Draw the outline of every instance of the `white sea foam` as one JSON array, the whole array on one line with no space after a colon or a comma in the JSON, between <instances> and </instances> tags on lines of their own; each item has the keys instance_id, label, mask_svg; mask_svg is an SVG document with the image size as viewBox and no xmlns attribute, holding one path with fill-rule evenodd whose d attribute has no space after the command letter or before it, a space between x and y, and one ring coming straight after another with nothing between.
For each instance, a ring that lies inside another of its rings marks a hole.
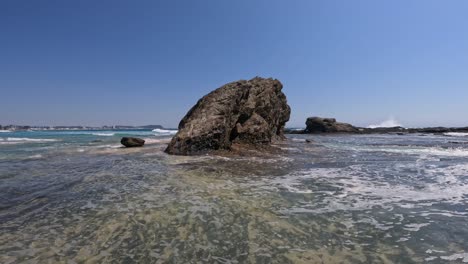
<instances>
[{"instance_id":1,"label":"white sea foam","mask_svg":"<svg viewBox=\"0 0 468 264\"><path fill-rule=\"evenodd\" d=\"M462 178L468 174L468 164L460 164L442 168L425 167L421 169L430 181L426 182L418 182L418 186L392 183L380 177L369 173L370 169L360 165L355 165L344 168L316 168L302 171L281 177L264 179L261 183L252 183L253 186L258 186L264 189L268 187L288 190L289 192L304 193L313 193L324 196L323 200L314 203L297 205L285 210L290 213L324 213L337 211L362 210L367 210L377 206L392 208L396 206L407 208L424 208L435 203L459 204L466 202L468 193L468 184ZM424 225L414 226L409 225L405 227L412 232ZM317 188L313 186L330 186L334 192L323 188ZM404 170L409 168L394 167L388 170ZM307 181L313 181L314 184L306 185ZM441 212L448 216L451 212ZM431 213L438 213L436 210Z\"/></svg>"},{"instance_id":2,"label":"white sea foam","mask_svg":"<svg viewBox=\"0 0 468 264\"><path fill-rule=\"evenodd\" d=\"M444 260L455 261L460 259L463 263L468 263L468 253L458 253L448 256L441 256L440 258Z\"/></svg>"},{"instance_id":3,"label":"white sea foam","mask_svg":"<svg viewBox=\"0 0 468 264\"><path fill-rule=\"evenodd\" d=\"M101 136L113 136L116 134L114 133L91 133L92 135Z\"/></svg>"},{"instance_id":4,"label":"white sea foam","mask_svg":"<svg viewBox=\"0 0 468 264\"><path fill-rule=\"evenodd\" d=\"M448 132L446 133L443 134L447 136L458 137L468 137L468 133L458 132Z\"/></svg>"},{"instance_id":5,"label":"white sea foam","mask_svg":"<svg viewBox=\"0 0 468 264\"><path fill-rule=\"evenodd\" d=\"M0 130L0 133L10 133L14 131L6 130Z\"/></svg>"},{"instance_id":6,"label":"white sea foam","mask_svg":"<svg viewBox=\"0 0 468 264\"><path fill-rule=\"evenodd\" d=\"M338 148L352 150L356 151L383 152L403 154L412 155L424 155L439 156L462 157L468 157L468 148L453 148L431 147L409 146L381 146L377 147L363 146L337 145L331 145L323 144L333 148Z\"/></svg>"},{"instance_id":7,"label":"white sea foam","mask_svg":"<svg viewBox=\"0 0 468 264\"><path fill-rule=\"evenodd\" d=\"M120 144L109 144L107 145L99 145L94 148L99 149L116 149L121 148L124 146Z\"/></svg>"},{"instance_id":8,"label":"white sea foam","mask_svg":"<svg viewBox=\"0 0 468 264\"><path fill-rule=\"evenodd\" d=\"M41 154L35 154L37 155L32 155L27 158L31 159L39 159L43 157Z\"/></svg>"},{"instance_id":9,"label":"white sea foam","mask_svg":"<svg viewBox=\"0 0 468 264\"><path fill-rule=\"evenodd\" d=\"M389 119L382 122L378 124L369 125L368 128L372 128L387 127L393 127L402 126L397 120L392 117L389 118Z\"/></svg>"},{"instance_id":10,"label":"white sea foam","mask_svg":"<svg viewBox=\"0 0 468 264\"><path fill-rule=\"evenodd\" d=\"M406 231L416 232L418 231L423 227L430 225L429 223L424 223L420 224L414 223L410 223L412 224L408 224L402 229L408 230Z\"/></svg>"},{"instance_id":11,"label":"white sea foam","mask_svg":"<svg viewBox=\"0 0 468 264\"><path fill-rule=\"evenodd\" d=\"M410 148L402 149L404 148L397 149L399 148L393 149L382 149L379 151L407 154L424 154L436 156L442 156L463 157L467 157L468 155L468 149L464 148L446 148L434 147L431 147L427 148Z\"/></svg>"},{"instance_id":12,"label":"white sea foam","mask_svg":"<svg viewBox=\"0 0 468 264\"><path fill-rule=\"evenodd\" d=\"M14 142L4 141L0 140L0 145L11 145L25 143L23 142Z\"/></svg>"},{"instance_id":13,"label":"white sea foam","mask_svg":"<svg viewBox=\"0 0 468 264\"><path fill-rule=\"evenodd\" d=\"M148 138L143 139L145 140L145 144L152 144L165 143L169 143L171 139L170 138L166 139L160 139Z\"/></svg>"},{"instance_id":14,"label":"white sea foam","mask_svg":"<svg viewBox=\"0 0 468 264\"><path fill-rule=\"evenodd\" d=\"M56 139L48 139L30 138L21 138L9 137L7 138L3 138L3 142L21 143L38 142L36 143L45 142L52 142L59 141Z\"/></svg>"},{"instance_id":15,"label":"white sea foam","mask_svg":"<svg viewBox=\"0 0 468 264\"><path fill-rule=\"evenodd\" d=\"M152 131L157 133L160 134L164 134L169 135L176 134L177 132L177 130L173 130L159 129L153 129Z\"/></svg>"},{"instance_id":16,"label":"white sea foam","mask_svg":"<svg viewBox=\"0 0 468 264\"><path fill-rule=\"evenodd\" d=\"M291 138L292 141L299 142L305 142L305 138L293 138L295 137Z\"/></svg>"},{"instance_id":17,"label":"white sea foam","mask_svg":"<svg viewBox=\"0 0 468 264\"><path fill-rule=\"evenodd\" d=\"M273 184L281 189L285 189L289 192L306 194L307 193L312 193L312 191L308 189L303 187L300 178L288 177L280 177L282 178L277 178L272 181Z\"/></svg>"}]
</instances>

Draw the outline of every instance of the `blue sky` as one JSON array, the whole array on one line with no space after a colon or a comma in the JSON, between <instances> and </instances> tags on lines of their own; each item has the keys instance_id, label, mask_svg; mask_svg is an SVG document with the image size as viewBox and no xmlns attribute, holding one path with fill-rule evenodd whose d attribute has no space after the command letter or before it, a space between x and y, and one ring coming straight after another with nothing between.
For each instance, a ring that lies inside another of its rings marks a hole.
<instances>
[{"instance_id":1,"label":"blue sky","mask_svg":"<svg viewBox=\"0 0 468 264\"><path fill-rule=\"evenodd\" d=\"M468 124L468 1L395 0L389 1L360 0L286 1L216 1L123 1L119 0L99 1L43 1L0 0L0 123L51 125L159 124L174 128L186 112L200 97L227 82L260 76L277 78L282 81L292 112L290 126L303 126L307 116L329 116L361 126L378 123L392 117L405 126L464 126Z\"/></svg>"}]
</instances>

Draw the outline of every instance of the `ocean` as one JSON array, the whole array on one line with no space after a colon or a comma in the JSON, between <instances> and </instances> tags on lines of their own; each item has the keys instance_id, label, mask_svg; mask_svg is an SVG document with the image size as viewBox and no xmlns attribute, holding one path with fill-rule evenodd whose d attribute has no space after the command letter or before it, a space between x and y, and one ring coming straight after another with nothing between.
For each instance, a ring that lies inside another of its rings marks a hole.
<instances>
[{"instance_id":1,"label":"ocean","mask_svg":"<svg viewBox=\"0 0 468 264\"><path fill-rule=\"evenodd\" d=\"M175 131L158 130L67 131L0 132L0 263L298 263L468 263L468 137L464 134L430 135L287 135L287 141L274 145L280 150L274 153L256 152L243 156L227 155L171 156L162 152ZM120 141L121 136L138 136L147 141L143 148L121 148Z\"/></svg>"}]
</instances>

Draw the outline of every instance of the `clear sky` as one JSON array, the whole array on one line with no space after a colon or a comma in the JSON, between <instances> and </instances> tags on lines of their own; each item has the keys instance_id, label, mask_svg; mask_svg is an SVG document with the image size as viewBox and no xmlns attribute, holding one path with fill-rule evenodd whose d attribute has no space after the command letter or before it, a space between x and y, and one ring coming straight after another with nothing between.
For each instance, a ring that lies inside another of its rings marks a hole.
<instances>
[{"instance_id":1,"label":"clear sky","mask_svg":"<svg viewBox=\"0 0 468 264\"><path fill-rule=\"evenodd\" d=\"M468 126L468 1L396 0L381 1L369 0L330 0L278 1L274 0L198 1L91 0L69 1L2 0L0 7L0 123L47 125L161 124L167 127L175 127L186 112L200 97L227 82L259 76L276 78L282 81L292 112L288 126L303 126L307 116L327 116L362 126L378 123L392 117L405 126Z\"/></svg>"}]
</instances>

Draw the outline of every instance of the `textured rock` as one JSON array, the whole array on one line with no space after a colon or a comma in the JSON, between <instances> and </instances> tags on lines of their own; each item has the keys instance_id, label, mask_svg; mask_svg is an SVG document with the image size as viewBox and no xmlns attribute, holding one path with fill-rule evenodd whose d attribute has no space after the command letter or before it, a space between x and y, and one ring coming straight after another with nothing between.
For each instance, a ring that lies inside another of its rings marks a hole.
<instances>
[{"instance_id":1,"label":"textured rock","mask_svg":"<svg viewBox=\"0 0 468 264\"><path fill-rule=\"evenodd\" d=\"M267 144L284 138L283 131L285 123L289 120L290 108L282 91L282 85L280 81L271 78L267 79L257 77L248 81L244 80L229 83L213 91L199 100L180 122L178 132L171 141L166 150L168 154L187 155L196 154L219 149L229 150L234 143L254 145Z\"/></svg>"},{"instance_id":2,"label":"textured rock","mask_svg":"<svg viewBox=\"0 0 468 264\"><path fill-rule=\"evenodd\" d=\"M145 140L139 138L127 137L123 137L121 140L121 144L125 146L126 147L142 147L144 145L145 141Z\"/></svg>"},{"instance_id":3,"label":"textured rock","mask_svg":"<svg viewBox=\"0 0 468 264\"><path fill-rule=\"evenodd\" d=\"M355 127L349 124L345 123L336 122L336 118L325 118L315 117L311 117L306 119L306 126L305 133L356 133L360 131Z\"/></svg>"}]
</instances>

